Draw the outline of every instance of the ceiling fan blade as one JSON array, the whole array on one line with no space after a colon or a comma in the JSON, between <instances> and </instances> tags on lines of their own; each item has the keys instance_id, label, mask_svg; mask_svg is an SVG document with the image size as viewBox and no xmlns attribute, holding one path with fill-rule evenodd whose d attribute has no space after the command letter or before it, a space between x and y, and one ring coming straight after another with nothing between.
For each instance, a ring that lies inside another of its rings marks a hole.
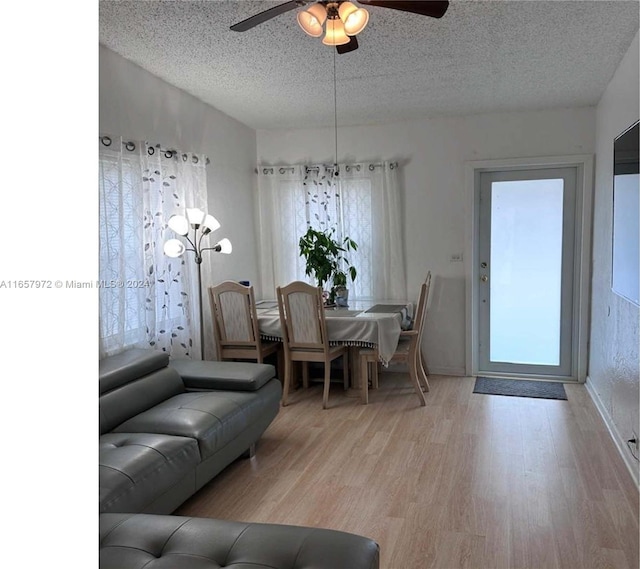
<instances>
[{"instance_id":1,"label":"ceiling fan blade","mask_svg":"<svg viewBox=\"0 0 640 569\"><path fill-rule=\"evenodd\" d=\"M240 32L244 32L277 16L289 11L307 4L311 0L291 0L289 1L259 13L231 26L229 30Z\"/></svg>"},{"instance_id":2,"label":"ceiling fan blade","mask_svg":"<svg viewBox=\"0 0 640 569\"><path fill-rule=\"evenodd\" d=\"M350 42L346 44L341 45L337 45L336 48L338 54L344 54L358 49L358 42L356 36L350 36Z\"/></svg>"},{"instance_id":3,"label":"ceiling fan blade","mask_svg":"<svg viewBox=\"0 0 640 569\"><path fill-rule=\"evenodd\" d=\"M373 6L386 8L415 13L436 18L441 18L447 11L449 4L448 0L387 0L357 0L359 4L363 4L367 6Z\"/></svg>"}]
</instances>

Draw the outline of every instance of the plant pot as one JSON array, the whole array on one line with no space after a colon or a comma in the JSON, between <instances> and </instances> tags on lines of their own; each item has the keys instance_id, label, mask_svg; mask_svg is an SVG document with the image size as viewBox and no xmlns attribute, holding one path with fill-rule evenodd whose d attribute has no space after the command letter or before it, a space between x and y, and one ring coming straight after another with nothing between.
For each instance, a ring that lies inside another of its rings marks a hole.
<instances>
[{"instance_id":1,"label":"plant pot","mask_svg":"<svg viewBox=\"0 0 640 569\"><path fill-rule=\"evenodd\" d=\"M335 302L338 306L342 306L344 307L348 306L348 299L349 291L346 287L338 286L335 290Z\"/></svg>"}]
</instances>

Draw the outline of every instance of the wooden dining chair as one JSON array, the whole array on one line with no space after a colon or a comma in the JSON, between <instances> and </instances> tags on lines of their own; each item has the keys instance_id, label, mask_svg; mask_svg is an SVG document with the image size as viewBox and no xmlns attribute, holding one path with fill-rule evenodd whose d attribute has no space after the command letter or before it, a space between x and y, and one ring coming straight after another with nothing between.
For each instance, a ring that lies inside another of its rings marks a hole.
<instances>
[{"instance_id":1,"label":"wooden dining chair","mask_svg":"<svg viewBox=\"0 0 640 569\"><path fill-rule=\"evenodd\" d=\"M303 362L303 386L308 388L308 362L324 362L324 375L323 408L327 409L330 384L331 362L342 356L344 360L343 367L343 378L345 390L348 386L347 348L343 345L330 346L326 330L322 289L301 281L295 281L285 286L277 287L277 297L284 345L285 375L282 402L283 406L287 405L292 379L294 362Z\"/></svg>"},{"instance_id":2,"label":"wooden dining chair","mask_svg":"<svg viewBox=\"0 0 640 569\"><path fill-rule=\"evenodd\" d=\"M389 362L405 362L408 366L409 376L422 406L427 405L423 390L429 391L429 384L421 352L421 344L426 316L428 299L431 281L431 273L428 272L425 281L421 286L417 306L416 315L414 319L412 328L401 332L397 348ZM362 404L368 404L369 367L371 363L374 367L374 387L377 382L377 373L378 353L377 349L362 349L359 354L360 382Z\"/></svg>"},{"instance_id":3,"label":"wooden dining chair","mask_svg":"<svg viewBox=\"0 0 640 569\"><path fill-rule=\"evenodd\" d=\"M226 281L214 286L209 287L209 294L218 356L219 360L252 360L262 364L265 358L271 354L279 352L282 343L275 341L262 341L259 331L253 287L243 285L233 281Z\"/></svg>"}]
</instances>

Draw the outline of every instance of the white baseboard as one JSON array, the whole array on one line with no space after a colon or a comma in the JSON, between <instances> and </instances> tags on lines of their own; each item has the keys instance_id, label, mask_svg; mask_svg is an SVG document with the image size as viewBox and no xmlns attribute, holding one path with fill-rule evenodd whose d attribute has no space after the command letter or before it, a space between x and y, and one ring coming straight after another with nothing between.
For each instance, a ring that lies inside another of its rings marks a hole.
<instances>
[{"instance_id":1,"label":"white baseboard","mask_svg":"<svg viewBox=\"0 0 640 569\"><path fill-rule=\"evenodd\" d=\"M449 367L435 367L428 365L428 375L440 375L466 377L465 368ZM383 370L394 372L409 372L405 363L391 363L388 368L383 368Z\"/></svg>"},{"instance_id":2,"label":"white baseboard","mask_svg":"<svg viewBox=\"0 0 640 569\"><path fill-rule=\"evenodd\" d=\"M457 376L462 377L466 377L466 372L465 368L445 367L437 367L429 366L429 374L436 375Z\"/></svg>"},{"instance_id":3,"label":"white baseboard","mask_svg":"<svg viewBox=\"0 0 640 569\"><path fill-rule=\"evenodd\" d=\"M589 376L587 376L585 386L590 396L602 418L624 462L636 485L640 488L639 470L639 466L629 451L626 444L625 438L621 436L617 428L605 406L595 390L590 380Z\"/></svg>"}]
</instances>

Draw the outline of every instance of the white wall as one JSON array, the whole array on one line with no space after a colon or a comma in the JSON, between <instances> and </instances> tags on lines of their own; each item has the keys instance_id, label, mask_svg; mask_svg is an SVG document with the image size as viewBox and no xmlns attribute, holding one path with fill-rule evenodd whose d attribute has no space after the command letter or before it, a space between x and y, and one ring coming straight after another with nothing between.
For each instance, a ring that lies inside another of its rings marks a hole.
<instances>
[{"instance_id":1,"label":"white wall","mask_svg":"<svg viewBox=\"0 0 640 569\"><path fill-rule=\"evenodd\" d=\"M587 384L635 476L638 482L638 464L631 456L625 441L631 438L634 428L636 434L640 434L639 418L640 378L639 353L639 322L640 312L637 306L611 291L612 268L613 170L613 139L639 119L639 43L637 34L634 40L607 88L597 108L596 119L596 168L594 216L592 298L589 374Z\"/></svg>"},{"instance_id":2,"label":"white wall","mask_svg":"<svg viewBox=\"0 0 640 569\"><path fill-rule=\"evenodd\" d=\"M99 132L135 139L161 143L182 150L205 154L211 159L207 171L208 195L208 209L222 224L215 237L228 237L234 246L232 255L210 254L203 264L204 281L219 281L227 279L258 282L256 246L256 233L254 227L254 196L256 153L255 131L186 93L172 86L108 49L100 45L99 76ZM205 328L210 332L209 302L205 300ZM210 344L206 352L211 355ZM205 335L210 339L211 332Z\"/></svg>"},{"instance_id":3,"label":"white wall","mask_svg":"<svg viewBox=\"0 0 640 569\"><path fill-rule=\"evenodd\" d=\"M414 298L428 269L433 273L432 295L424 342L425 353L431 372L462 375L465 371L465 286L464 263L448 261L451 254L464 252L466 211L469 200L465 193L465 162L478 160L578 154L592 154L595 150L595 108L579 108L548 111L491 114L452 118L425 119L386 125L339 128L338 153L339 161L356 161L396 159L403 165L402 172L405 252L407 263L408 298ZM257 131L258 158L259 164L271 164L334 161L334 129Z\"/></svg>"}]
</instances>

